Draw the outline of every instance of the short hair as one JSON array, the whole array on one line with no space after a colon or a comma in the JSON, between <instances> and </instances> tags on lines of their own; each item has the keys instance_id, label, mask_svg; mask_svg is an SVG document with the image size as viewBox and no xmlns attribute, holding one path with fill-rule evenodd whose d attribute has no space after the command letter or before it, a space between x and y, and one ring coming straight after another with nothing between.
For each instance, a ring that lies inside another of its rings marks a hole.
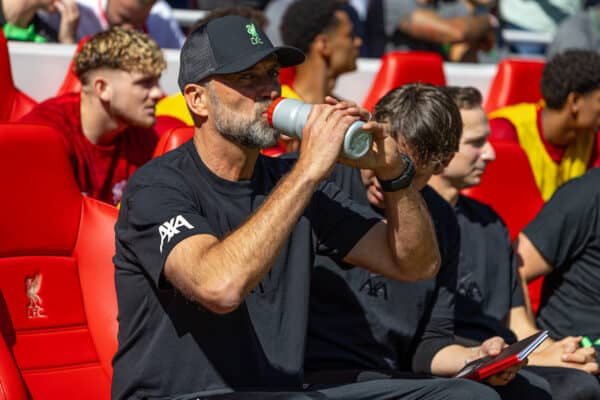
<instances>
[{"instance_id":1,"label":"short hair","mask_svg":"<svg viewBox=\"0 0 600 400\"><path fill-rule=\"evenodd\" d=\"M260 10L244 5L237 5L233 6L223 7L217 8L209 12L203 17L194 23L188 32L192 32L201 26L215 19L223 17L223 16L236 15L244 17L252 21L264 31L269 23L267 16Z\"/></svg>"},{"instance_id":2,"label":"short hair","mask_svg":"<svg viewBox=\"0 0 600 400\"><path fill-rule=\"evenodd\" d=\"M77 76L83 83L87 83L87 74L91 71L102 68L117 69L131 72L135 71L157 76L166 68L166 63L162 52L157 43L144 33L134 30L127 30L117 27L113 27L108 30L95 34L85 43L74 59L74 69Z\"/></svg>"},{"instance_id":3,"label":"short hair","mask_svg":"<svg viewBox=\"0 0 600 400\"><path fill-rule=\"evenodd\" d=\"M464 87L454 86L443 86L439 88L450 97L454 102L457 106L459 110L470 110L482 107L482 97L481 92L477 89L473 87L468 86Z\"/></svg>"},{"instance_id":4,"label":"short hair","mask_svg":"<svg viewBox=\"0 0 600 400\"><path fill-rule=\"evenodd\" d=\"M344 5L340 0L297 0L288 6L281 20L280 28L282 41L287 45L295 47L308 54L311 44L319 34L324 33L337 27L340 23L335 14L337 10L345 10Z\"/></svg>"},{"instance_id":5,"label":"short hair","mask_svg":"<svg viewBox=\"0 0 600 400\"><path fill-rule=\"evenodd\" d=\"M562 108L566 101L569 94L574 92L584 95L600 88L600 54L594 51L571 49L558 54L549 60L544 67L541 80L541 92L547 107L553 109L558 109Z\"/></svg>"},{"instance_id":6,"label":"short hair","mask_svg":"<svg viewBox=\"0 0 600 400\"><path fill-rule=\"evenodd\" d=\"M375 104L374 116L377 121L389 123L393 136L401 135L413 151L419 162L428 164L443 162L457 151L462 130L462 120L459 110L451 97L437 87L427 84L417 84L404 85L389 92Z\"/></svg>"}]
</instances>

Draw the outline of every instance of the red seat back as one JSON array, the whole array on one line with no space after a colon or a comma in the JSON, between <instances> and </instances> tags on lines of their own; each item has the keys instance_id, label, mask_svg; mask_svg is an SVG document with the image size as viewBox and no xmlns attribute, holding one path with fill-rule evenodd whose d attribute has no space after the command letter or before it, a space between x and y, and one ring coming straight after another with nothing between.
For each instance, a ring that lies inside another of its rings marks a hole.
<instances>
[{"instance_id":1,"label":"red seat back","mask_svg":"<svg viewBox=\"0 0 600 400\"><path fill-rule=\"evenodd\" d=\"M194 127L186 126L178 127L165 131L161 136L156 146L154 151L153 158L158 157L170 151L175 149L192 138L194 131Z\"/></svg>"},{"instance_id":2,"label":"red seat back","mask_svg":"<svg viewBox=\"0 0 600 400\"><path fill-rule=\"evenodd\" d=\"M5 195L0 197L0 297L0 329L33 399L83 398L90 399L110 399L111 360L117 345L117 309L112 258L114 254L114 226L118 211L109 205L81 195L75 180L60 134L48 127L18 123L0 125L0 177L3 187L7 188Z\"/></svg>"},{"instance_id":3,"label":"red seat back","mask_svg":"<svg viewBox=\"0 0 600 400\"><path fill-rule=\"evenodd\" d=\"M0 28L0 88L2 88L2 94L0 97L0 121L15 121L30 111L37 103L36 101L15 87L12 75L9 53L6 38Z\"/></svg>"},{"instance_id":4,"label":"red seat back","mask_svg":"<svg viewBox=\"0 0 600 400\"><path fill-rule=\"evenodd\" d=\"M28 399L25 387L18 369L2 335L0 335L0 400L24 400Z\"/></svg>"},{"instance_id":5,"label":"red seat back","mask_svg":"<svg viewBox=\"0 0 600 400\"><path fill-rule=\"evenodd\" d=\"M538 189L527 157L521 147L513 142L499 142L491 142L496 152L496 159L487 166L480 185L464 190L463 194L476 199L491 206L505 222L509 230L511 242L518 234L537 214L542 207L544 202ZM530 301L534 312L538 310L540 298L541 280L532 282L529 286Z\"/></svg>"},{"instance_id":6,"label":"red seat back","mask_svg":"<svg viewBox=\"0 0 600 400\"><path fill-rule=\"evenodd\" d=\"M73 57L68 67L67 72L63 81L61 85L56 94L57 97L63 94L73 92L77 92L77 93L81 91L81 83L79 79L75 73L74 66L74 60L75 56L80 52L83 46L89 39L92 35L88 35L80 40L76 49Z\"/></svg>"},{"instance_id":7,"label":"red seat back","mask_svg":"<svg viewBox=\"0 0 600 400\"><path fill-rule=\"evenodd\" d=\"M544 62L541 60L505 59L498 64L498 68L490 87L484 106L485 111L488 113L502 107L523 102L538 102L542 97L540 89L540 83L544 66Z\"/></svg>"},{"instance_id":8,"label":"red seat back","mask_svg":"<svg viewBox=\"0 0 600 400\"><path fill-rule=\"evenodd\" d=\"M374 79L371 87L363 103L364 108L372 111L377 101L391 90L408 83L420 82L436 85L445 85L446 81L443 66L443 59L439 54L430 52L421 52L417 51L405 52L394 51L386 54L382 57L380 68Z\"/></svg>"}]
</instances>

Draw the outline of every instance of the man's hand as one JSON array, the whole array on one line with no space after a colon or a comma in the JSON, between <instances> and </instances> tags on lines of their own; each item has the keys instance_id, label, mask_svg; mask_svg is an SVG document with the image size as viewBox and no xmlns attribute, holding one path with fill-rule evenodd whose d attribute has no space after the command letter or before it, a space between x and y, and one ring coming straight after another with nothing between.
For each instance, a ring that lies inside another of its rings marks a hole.
<instances>
[{"instance_id":1,"label":"man's hand","mask_svg":"<svg viewBox=\"0 0 600 400\"><path fill-rule=\"evenodd\" d=\"M300 147L300 155L297 163L311 179L321 180L328 176L340 156L345 134L350 125L356 121L366 116L367 112L359 108L355 103L343 101L339 102L331 97L326 97L326 104L314 104L303 129Z\"/></svg>"},{"instance_id":2,"label":"man's hand","mask_svg":"<svg viewBox=\"0 0 600 400\"><path fill-rule=\"evenodd\" d=\"M503 348L507 347L507 345L502 337L492 337L481 344L478 348L474 348L477 355L474 359L476 359L487 356L497 356ZM509 383L516 375L521 368L527 364L527 360L525 360L520 363L510 367L498 373L487 378L486 382L493 386L503 386Z\"/></svg>"},{"instance_id":3,"label":"man's hand","mask_svg":"<svg viewBox=\"0 0 600 400\"><path fill-rule=\"evenodd\" d=\"M567 337L563 339L555 342L539 351L534 352L530 357L532 365L549 366L554 366L578 369L593 374L598 374L599 368L596 358L596 353L595 349L590 347L586 348L579 347L582 337Z\"/></svg>"},{"instance_id":4,"label":"man's hand","mask_svg":"<svg viewBox=\"0 0 600 400\"><path fill-rule=\"evenodd\" d=\"M77 4L75 0L55 0L54 5L60 14L60 23L58 35L58 41L61 43L66 43L71 44L77 42L76 37L80 16L79 6Z\"/></svg>"}]
</instances>

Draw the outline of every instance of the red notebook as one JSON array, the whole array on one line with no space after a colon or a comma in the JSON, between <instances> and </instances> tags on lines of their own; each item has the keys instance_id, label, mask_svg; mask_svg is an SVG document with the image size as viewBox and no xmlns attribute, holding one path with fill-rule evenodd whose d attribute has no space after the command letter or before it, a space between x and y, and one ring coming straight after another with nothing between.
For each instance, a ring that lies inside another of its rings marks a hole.
<instances>
[{"instance_id":1,"label":"red notebook","mask_svg":"<svg viewBox=\"0 0 600 400\"><path fill-rule=\"evenodd\" d=\"M487 356L473 361L465 365L455 376L457 378L464 378L476 380L482 380L503 370L509 367L517 364L526 359L530 353L534 351L548 336L548 331L541 331L509 346L504 349L497 356Z\"/></svg>"}]
</instances>

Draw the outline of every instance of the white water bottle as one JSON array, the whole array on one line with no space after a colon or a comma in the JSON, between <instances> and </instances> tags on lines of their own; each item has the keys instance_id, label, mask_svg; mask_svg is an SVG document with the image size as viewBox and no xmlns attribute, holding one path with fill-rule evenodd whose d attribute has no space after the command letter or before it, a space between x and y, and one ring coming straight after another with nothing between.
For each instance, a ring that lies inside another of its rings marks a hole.
<instances>
[{"instance_id":1,"label":"white water bottle","mask_svg":"<svg viewBox=\"0 0 600 400\"><path fill-rule=\"evenodd\" d=\"M269 124L273 127L295 138L302 139L302 130L306 122L311 109L313 105L294 99L280 97L273 102L269 108L268 113ZM368 132L362 130L363 121L356 121L350 125L345 134L343 146L343 155L350 159L357 159L363 156L371 149L372 139L372 135Z\"/></svg>"}]
</instances>

